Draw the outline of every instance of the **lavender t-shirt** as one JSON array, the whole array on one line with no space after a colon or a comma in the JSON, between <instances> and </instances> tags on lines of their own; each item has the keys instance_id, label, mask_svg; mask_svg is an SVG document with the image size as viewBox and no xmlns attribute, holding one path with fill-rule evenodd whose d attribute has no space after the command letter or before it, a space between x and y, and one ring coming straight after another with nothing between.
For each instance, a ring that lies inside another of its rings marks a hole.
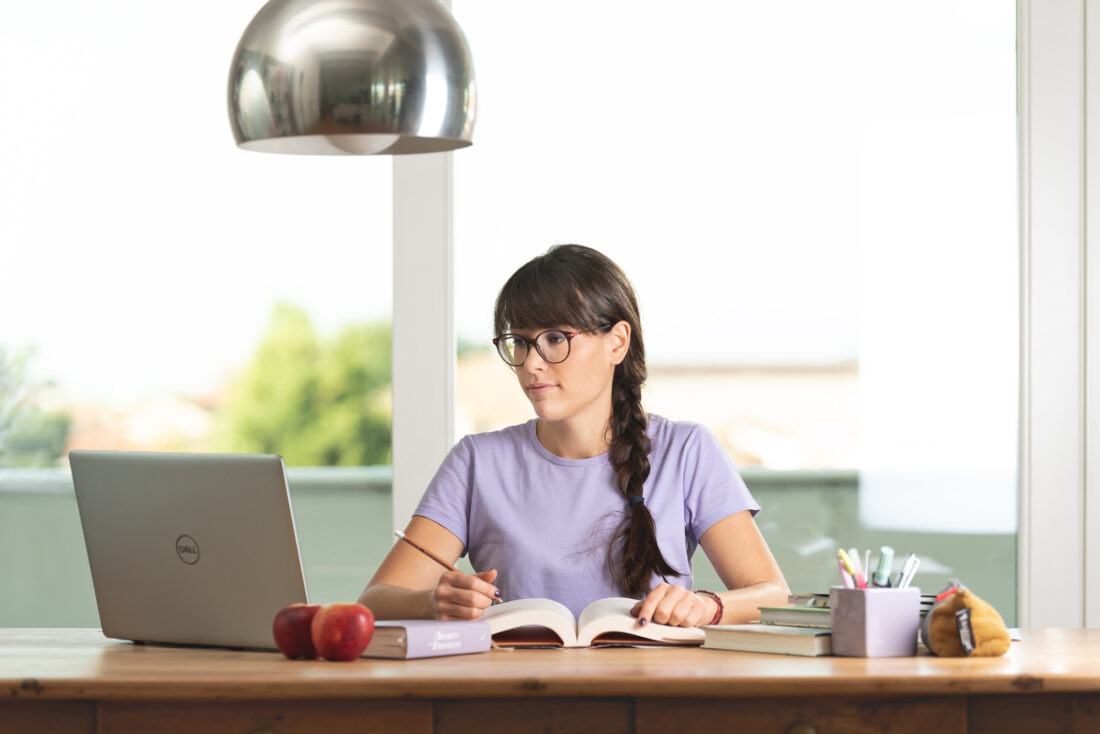
<instances>
[{"instance_id":1,"label":"lavender t-shirt","mask_svg":"<svg viewBox=\"0 0 1100 734\"><path fill-rule=\"evenodd\" d=\"M498 431L465 436L448 454L414 512L444 526L462 540L474 570L498 569L497 584L505 599L548 597L563 603L576 614L595 599L623 595L611 579L607 557L610 538L627 511L607 454L580 460L563 459L546 450L536 438L536 419ZM683 575L668 581L691 588L690 560L703 533L719 520L747 509L755 514L760 509L712 433L700 424L673 421L651 414L648 429L652 442L650 474L644 488L645 503L654 517L660 548L667 561Z\"/></svg>"}]
</instances>

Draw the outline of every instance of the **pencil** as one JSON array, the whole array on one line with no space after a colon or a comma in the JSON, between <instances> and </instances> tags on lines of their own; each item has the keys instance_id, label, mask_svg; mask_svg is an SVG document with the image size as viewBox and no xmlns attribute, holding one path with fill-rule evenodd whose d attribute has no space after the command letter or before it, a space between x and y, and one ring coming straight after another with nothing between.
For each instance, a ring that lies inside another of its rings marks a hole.
<instances>
[{"instance_id":1,"label":"pencil","mask_svg":"<svg viewBox=\"0 0 1100 734\"><path fill-rule=\"evenodd\" d=\"M401 530L395 530L394 533L396 537L410 545L446 569L453 571L462 572L458 568L447 562L431 551L421 546L407 537ZM493 604L503 603L503 599L498 597L492 600Z\"/></svg>"},{"instance_id":2,"label":"pencil","mask_svg":"<svg viewBox=\"0 0 1100 734\"><path fill-rule=\"evenodd\" d=\"M453 571L460 571L457 567L448 563L440 557L410 539L400 530L395 530L394 533L397 537L410 545L446 569Z\"/></svg>"}]
</instances>

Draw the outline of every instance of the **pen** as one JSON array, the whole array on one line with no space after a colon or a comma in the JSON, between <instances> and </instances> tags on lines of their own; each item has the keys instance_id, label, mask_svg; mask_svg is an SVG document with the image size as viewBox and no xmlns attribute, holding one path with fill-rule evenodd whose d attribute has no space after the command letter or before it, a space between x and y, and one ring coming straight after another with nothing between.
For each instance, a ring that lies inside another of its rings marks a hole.
<instances>
[{"instance_id":1,"label":"pen","mask_svg":"<svg viewBox=\"0 0 1100 734\"><path fill-rule=\"evenodd\" d=\"M421 546L407 537L401 530L395 530L394 533L399 539L407 543L446 569L453 571L459 571L461 570L444 560L431 551Z\"/></svg>"},{"instance_id":2,"label":"pen","mask_svg":"<svg viewBox=\"0 0 1100 734\"><path fill-rule=\"evenodd\" d=\"M920 564L920 560L915 554L911 554L910 558L906 559L909 565L908 569L904 569L904 574L899 585L902 588L907 588L910 584Z\"/></svg>"},{"instance_id":3,"label":"pen","mask_svg":"<svg viewBox=\"0 0 1100 734\"><path fill-rule=\"evenodd\" d=\"M858 588L866 588L866 582L862 575L855 567L850 556L843 548L837 550L838 557L847 572L852 575Z\"/></svg>"},{"instance_id":4,"label":"pen","mask_svg":"<svg viewBox=\"0 0 1100 734\"><path fill-rule=\"evenodd\" d=\"M894 587L899 587L908 567L911 562L910 559L915 555L912 553L907 553L902 562L899 570L895 576L893 584Z\"/></svg>"},{"instance_id":5,"label":"pen","mask_svg":"<svg viewBox=\"0 0 1100 734\"><path fill-rule=\"evenodd\" d=\"M395 530L394 535L411 546L446 569L458 572L462 572L457 567L447 562L431 551L423 547L410 539L401 530ZM500 603L503 599L495 598L493 604Z\"/></svg>"},{"instance_id":6,"label":"pen","mask_svg":"<svg viewBox=\"0 0 1100 734\"><path fill-rule=\"evenodd\" d=\"M894 551L892 547L882 545L876 569L873 576L873 582L876 587L888 587L890 584L890 571L892 564Z\"/></svg>"},{"instance_id":7,"label":"pen","mask_svg":"<svg viewBox=\"0 0 1100 734\"><path fill-rule=\"evenodd\" d=\"M914 553L907 554L897 575L896 580L894 585L899 588L904 588L909 585L919 565L920 561Z\"/></svg>"}]
</instances>

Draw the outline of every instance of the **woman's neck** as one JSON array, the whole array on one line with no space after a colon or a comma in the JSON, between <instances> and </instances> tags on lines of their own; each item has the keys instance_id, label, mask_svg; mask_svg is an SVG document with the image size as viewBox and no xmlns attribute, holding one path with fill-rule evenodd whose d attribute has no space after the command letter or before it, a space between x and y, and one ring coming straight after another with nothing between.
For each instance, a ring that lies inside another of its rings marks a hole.
<instances>
[{"instance_id":1,"label":"woman's neck","mask_svg":"<svg viewBox=\"0 0 1100 734\"><path fill-rule=\"evenodd\" d=\"M606 420L600 426L592 425L584 426L568 421L549 422L539 419L536 425L536 436L543 447L556 456L566 459L587 459L606 453L609 447L610 428Z\"/></svg>"}]
</instances>

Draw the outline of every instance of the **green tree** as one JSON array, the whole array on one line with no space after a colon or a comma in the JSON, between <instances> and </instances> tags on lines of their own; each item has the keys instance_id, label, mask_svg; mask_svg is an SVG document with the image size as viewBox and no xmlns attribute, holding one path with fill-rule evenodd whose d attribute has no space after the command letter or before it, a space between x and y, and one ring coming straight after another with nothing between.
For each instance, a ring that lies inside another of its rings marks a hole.
<instances>
[{"instance_id":1,"label":"green tree","mask_svg":"<svg viewBox=\"0 0 1100 734\"><path fill-rule=\"evenodd\" d=\"M40 386L33 385L27 376L27 354L14 354L0 345L0 466L12 468L49 467L56 466L64 453L71 424L71 416L65 411L44 411L35 404L33 398Z\"/></svg>"},{"instance_id":2,"label":"green tree","mask_svg":"<svg viewBox=\"0 0 1100 734\"><path fill-rule=\"evenodd\" d=\"M389 324L377 323L347 327L330 340L320 339L305 312L294 306L279 303L274 308L270 324L249 365L243 370L219 416L219 448L230 451L278 453L292 466L383 465L391 461L391 329Z\"/></svg>"}]
</instances>

